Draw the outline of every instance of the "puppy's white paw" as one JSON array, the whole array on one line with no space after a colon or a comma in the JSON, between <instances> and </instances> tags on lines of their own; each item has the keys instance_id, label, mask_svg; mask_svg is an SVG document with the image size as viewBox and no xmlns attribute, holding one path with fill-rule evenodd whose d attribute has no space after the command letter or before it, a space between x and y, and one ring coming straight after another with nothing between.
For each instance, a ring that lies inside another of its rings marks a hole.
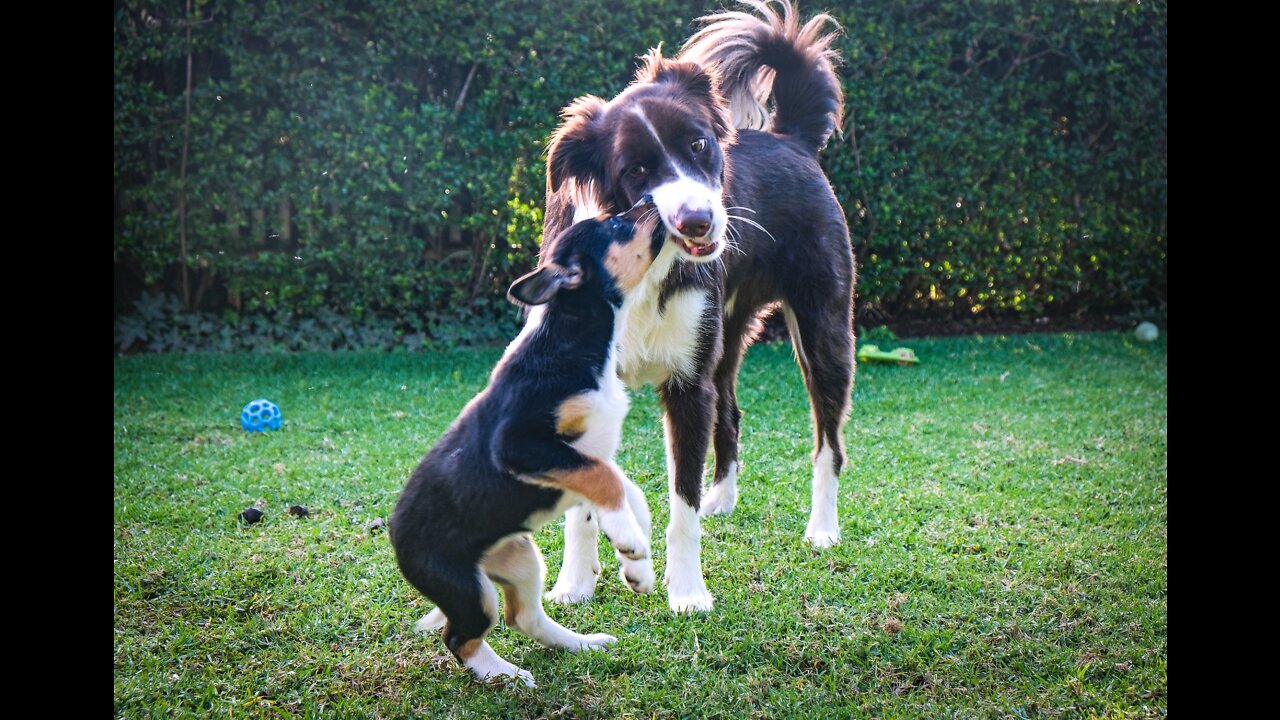
<instances>
[{"instance_id":1,"label":"puppy's white paw","mask_svg":"<svg viewBox=\"0 0 1280 720\"><path fill-rule=\"evenodd\" d=\"M617 637L602 633L581 635L579 644L567 648L572 652L576 652L594 650L602 650L618 642Z\"/></svg>"},{"instance_id":2,"label":"puppy's white paw","mask_svg":"<svg viewBox=\"0 0 1280 720\"><path fill-rule=\"evenodd\" d=\"M613 542L616 554L629 560L637 561L649 558L650 554L649 548L647 542L642 538L637 536L630 542Z\"/></svg>"},{"instance_id":3,"label":"puppy's white paw","mask_svg":"<svg viewBox=\"0 0 1280 720\"><path fill-rule=\"evenodd\" d=\"M630 560L620 555L618 556L620 568L619 576L629 589L640 594L647 594L653 590L656 580L652 559L648 558L640 560Z\"/></svg>"},{"instance_id":4,"label":"puppy's white paw","mask_svg":"<svg viewBox=\"0 0 1280 720\"><path fill-rule=\"evenodd\" d=\"M480 646L471 657L464 661L464 665L471 671L476 678L483 682L495 682L505 684L519 682L531 688L536 686L533 677L530 673L499 657L486 642L481 641Z\"/></svg>"},{"instance_id":5,"label":"puppy's white paw","mask_svg":"<svg viewBox=\"0 0 1280 720\"><path fill-rule=\"evenodd\" d=\"M600 513L600 526L617 553L622 557L632 560L639 560L650 557L648 540L642 532L633 514L625 508L621 511Z\"/></svg>"},{"instance_id":6,"label":"puppy's white paw","mask_svg":"<svg viewBox=\"0 0 1280 720\"><path fill-rule=\"evenodd\" d=\"M440 608L437 607L416 622L414 626L414 631L421 634L425 634L440 629L446 624L447 620Z\"/></svg>"},{"instance_id":7,"label":"puppy's white paw","mask_svg":"<svg viewBox=\"0 0 1280 720\"><path fill-rule=\"evenodd\" d=\"M503 685L514 685L517 683L521 684L528 688L536 688L536 684L532 674L527 671L512 665L510 672L504 671L499 671L488 674L479 678L484 682Z\"/></svg>"},{"instance_id":8,"label":"puppy's white paw","mask_svg":"<svg viewBox=\"0 0 1280 720\"><path fill-rule=\"evenodd\" d=\"M523 683L527 688L536 688L536 684L532 674L525 670L517 668L515 679Z\"/></svg>"}]
</instances>

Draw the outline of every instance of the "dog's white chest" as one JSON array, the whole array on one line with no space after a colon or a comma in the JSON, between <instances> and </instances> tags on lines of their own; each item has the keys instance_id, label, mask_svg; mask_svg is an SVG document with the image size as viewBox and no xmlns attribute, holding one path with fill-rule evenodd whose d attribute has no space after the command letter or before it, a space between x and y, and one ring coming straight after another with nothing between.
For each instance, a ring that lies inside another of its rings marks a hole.
<instances>
[{"instance_id":1,"label":"dog's white chest","mask_svg":"<svg viewBox=\"0 0 1280 720\"><path fill-rule=\"evenodd\" d=\"M671 295L660 312L656 286L651 296L639 298L628 315L620 343L620 376L629 387L637 387L647 384L661 384L674 374L683 377L691 377L696 374L696 356L701 344L701 329L709 303L706 292L697 288L688 288Z\"/></svg>"}]
</instances>

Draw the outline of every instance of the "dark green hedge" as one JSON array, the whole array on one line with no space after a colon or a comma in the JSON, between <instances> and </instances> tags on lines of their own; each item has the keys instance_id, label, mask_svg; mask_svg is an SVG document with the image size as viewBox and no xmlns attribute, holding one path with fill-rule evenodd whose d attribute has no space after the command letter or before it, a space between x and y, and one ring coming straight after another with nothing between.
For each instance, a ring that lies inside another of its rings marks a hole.
<instances>
[{"instance_id":1,"label":"dark green hedge","mask_svg":"<svg viewBox=\"0 0 1280 720\"><path fill-rule=\"evenodd\" d=\"M479 3L207 1L186 15L183 2L117 2L115 18L115 306L117 346L176 348L420 346L497 340L513 333L516 315L503 297L510 281L533 265L541 226L545 142L564 104L583 92L609 96L627 84L637 55L663 40L674 53L696 17L719 3L623 0L606 4L495 1ZM862 265L859 307L873 318L903 313L974 314L1165 314L1167 302L1167 8L1164 2L891 2L870 0L826 6L845 24L846 133L826 150L824 164L847 212ZM333 330L317 341L298 329L317 321ZM193 80L187 142L186 73L190 54Z\"/></svg>"}]
</instances>

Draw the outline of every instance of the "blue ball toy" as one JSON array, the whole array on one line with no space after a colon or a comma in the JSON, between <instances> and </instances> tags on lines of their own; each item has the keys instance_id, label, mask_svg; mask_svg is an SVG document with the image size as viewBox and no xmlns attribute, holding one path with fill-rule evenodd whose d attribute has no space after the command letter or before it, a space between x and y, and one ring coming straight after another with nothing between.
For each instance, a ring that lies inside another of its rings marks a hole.
<instances>
[{"instance_id":1,"label":"blue ball toy","mask_svg":"<svg viewBox=\"0 0 1280 720\"><path fill-rule=\"evenodd\" d=\"M247 404L241 412L240 419L243 429L249 432L261 432L267 430L277 430L281 427L283 418L280 409L272 402L264 398L259 398Z\"/></svg>"}]
</instances>

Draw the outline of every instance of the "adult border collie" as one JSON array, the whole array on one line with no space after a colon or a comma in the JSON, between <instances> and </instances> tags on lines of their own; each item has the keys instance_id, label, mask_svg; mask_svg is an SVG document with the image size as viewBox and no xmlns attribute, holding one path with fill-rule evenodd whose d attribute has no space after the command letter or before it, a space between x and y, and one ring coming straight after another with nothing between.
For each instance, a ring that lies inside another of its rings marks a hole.
<instances>
[{"instance_id":1,"label":"adult border collie","mask_svg":"<svg viewBox=\"0 0 1280 720\"><path fill-rule=\"evenodd\" d=\"M647 193L653 197L669 238L660 253L677 258L666 273L649 273L621 337L619 373L628 386L655 385L663 405L670 502L666 571L669 605L676 612L710 610L713 603L701 570L699 514L729 513L736 503L740 412L736 399L736 378L743 353L757 331L760 310L781 304L810 396L815 433L812 510L805 538L820 548L839 542L836 492L844 458L842 427L848 414L854 370L852 308L855 268L844 214L816 158L842 120L842 90L832 66L835 20L822 13L801 26L796 6L784 0L746 0L754 12L725 12L702 18L703 26L673 59L664 58L659 47L649 52L631 85L609 102L594 96L581 97L563 111L563 121L549 142L547 202L543 238L554 238L574 221L628 208ZM549 598L566 604L592 596L598 572L597 520L580 508L567 514L564 564ZM716 454L713 487L702 497L702 475L711 442ZM541 249L544 259L555 254L554 240Z\"/></svg>"}]
</instances>

